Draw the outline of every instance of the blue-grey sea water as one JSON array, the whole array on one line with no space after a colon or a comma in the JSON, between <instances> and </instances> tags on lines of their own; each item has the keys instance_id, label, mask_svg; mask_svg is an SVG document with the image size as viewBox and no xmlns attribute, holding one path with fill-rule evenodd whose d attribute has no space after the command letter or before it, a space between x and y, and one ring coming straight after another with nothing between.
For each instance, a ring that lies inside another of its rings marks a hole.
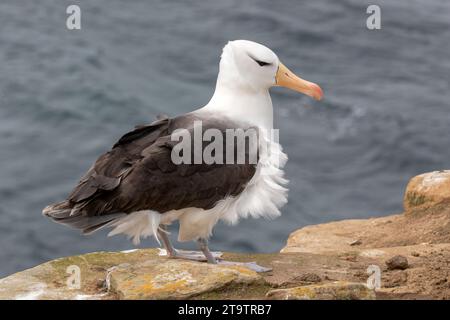
<instances>
[{"instance_id":1,"label":"blue-grey sea water","mask_svg":"<svg viewBox=\"0 0 450 320\"><path fill-rule=\"evenodd\" d=\"M447 0L420 1L416 0L381 1L377 0L303 1L293 0L229 1L103 0L88 1L26 0L1 0L0 9L0 276L24 269L53 258L94 251L131 249L132 245L124 236L106 238L106 230L89 237L82 236L76 231L54 223L41 216L42 207L63 199L96 158L111 147L120 136L138 124L148 123L161 113L172 115L188 112L206 104L213 93L221 48L231 39L247 39L263 43L274 50L287 66L302 77L320 84L325 93L325 99L319 102L282 88L272 89L276 126L280 131L280 139L289 158L286 170L290 183L290 197L281 217L272 221L248 219L233 227L219 223L210 242L213 250L274 252L282 248L290 232L303 226L341 219L380 216L401 212L404 186L412 176L428 171L450 168L450 4ZM81 9L81 30L69 31L66 27L66 7L77 3ZM381 7L381 30L366 29L367 7L371 3ZM155 246L155 240L146 240L140 247Z\"/></svg>"}]
</instances>

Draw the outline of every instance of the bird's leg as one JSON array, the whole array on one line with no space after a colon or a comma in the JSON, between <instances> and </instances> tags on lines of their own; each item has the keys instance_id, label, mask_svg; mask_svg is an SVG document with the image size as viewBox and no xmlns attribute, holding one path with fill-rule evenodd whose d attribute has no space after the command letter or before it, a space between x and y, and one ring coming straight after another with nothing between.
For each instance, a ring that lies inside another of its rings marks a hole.
<instances>
[{"instance_id":1,"label":"bird's leg","mask_svg":"<svg viewBox=\"0 0 450 320\"><path fill-rule=\"evenodd\" d=\"M220 252L215 252L211 253L207 246L207 242L205 243L207 252L206 254L203 248L200 244L201 252L197 251L179 250L174 248L170 240L167 232L164 226L162 224L158 229L158 236L161 240L166 251L166 253L159 254L171 258L182 259L198 261L207 261L210 263L216 263L216 258L218 258L223 254Z\"/></svg>"},{"instance_id":2,"label":"bird's leg","mask_svg":"<svg viewBox=\"0 0 450 320\"><path fill-rule=\"evenodd\" d=\"M217 264L217 261L213 254L210 251L208 245L208 240L204 238L199 238L198 241L199 247L201 251L202 251L206 258L208 263L215 264Z\"/></svg>"},{"instance_id":3,"label":"bird's leg","mask_svg":"<svg viewBox=\"0 0 450 320\"><path fill-rule=\"evenodd\" d=\"M170 257L174 257L177 255L177 251L173 246L169 238L167 230L165 226L164 225L160 225L158 229L158 235L161 240L162 240L164 248L165 248L168 256Z\"/></svg>"}]
</instances>

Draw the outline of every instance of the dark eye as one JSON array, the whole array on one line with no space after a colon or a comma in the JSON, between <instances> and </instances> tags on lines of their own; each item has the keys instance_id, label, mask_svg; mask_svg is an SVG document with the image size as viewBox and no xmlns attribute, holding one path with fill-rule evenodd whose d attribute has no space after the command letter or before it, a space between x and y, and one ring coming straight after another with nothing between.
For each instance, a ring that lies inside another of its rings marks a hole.
<instances>
[{"instance_id":1,"label":"dark eye","mask_svg":"<svg viewBox=\"0 0 450 320\"><path fill-rule=\"evenodd\" d=\"M271 63L266 62L258 60L251 55L247 53L248 56L253 60L260 66L262 67L264 66L271 65Z\"/></svg>"},{"instance_id":2,"label":"dark eye","mask_svg":"<svg viewBox=\"0 0 450 320\"><path fill-rule=\"evenodd\" d=\"M261 67L263 66L270 65L270 63L262 61L261 61L254 59L256 63L257 62Z\"/></svg>"}]
</instances>

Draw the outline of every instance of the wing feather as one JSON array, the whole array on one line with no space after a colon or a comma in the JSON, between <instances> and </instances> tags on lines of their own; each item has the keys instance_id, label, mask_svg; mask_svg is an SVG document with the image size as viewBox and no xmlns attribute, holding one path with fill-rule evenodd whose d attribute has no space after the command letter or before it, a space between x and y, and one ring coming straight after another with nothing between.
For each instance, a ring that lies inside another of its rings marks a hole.
<instances>
[{"instance_id":1,"label":"wing feather","mask_svg":"<svg viewBox=\"0 0 450 320\"><path fill-rule=\"evenodd\" d=\"M173 119L164 118L147 125L138 127L121 137L111 150L100 157L80 181L69 196L66 205L68 209L66 216L59 211L56 219L63 224L65 219L67 224L84 229L87 233L109 223L113 220L108 218L96 219L89 218L97 216L112 216L118 214L130 213L142 210L152 210L160 213L190 207L209 209L225 197L239 194L254 175L256 168L255 164L185 164L175 165L171 159L171 155L173 144L170 140L170 134L179 127L192 128L192 122L198 118L191 116L185 116ZM207 127L220 127L223 131L226 126L222 123L210 122ZM51 216L51 210L44 214ZM87 217L83 222L81 217Z\"/></svg>"}]
</instances>

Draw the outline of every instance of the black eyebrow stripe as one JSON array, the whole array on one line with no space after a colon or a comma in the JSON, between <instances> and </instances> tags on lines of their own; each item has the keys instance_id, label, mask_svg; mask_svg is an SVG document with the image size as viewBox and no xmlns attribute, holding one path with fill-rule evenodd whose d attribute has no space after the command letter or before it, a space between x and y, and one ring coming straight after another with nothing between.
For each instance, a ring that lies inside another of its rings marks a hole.
<instances>
[{"instance_id":1,"label":"black eyebrow stripe","mask_svg":"<svg viewBox=\"0 0 450 320\"><path fill-rule=\"evenodd\" d=\"M247 54L250 58L256 62L261 66L267 65L271 65L271 63L270 63L263 61L257 59L253 57L253 56L248 53Z\"/></svg>"}]
</instances>

